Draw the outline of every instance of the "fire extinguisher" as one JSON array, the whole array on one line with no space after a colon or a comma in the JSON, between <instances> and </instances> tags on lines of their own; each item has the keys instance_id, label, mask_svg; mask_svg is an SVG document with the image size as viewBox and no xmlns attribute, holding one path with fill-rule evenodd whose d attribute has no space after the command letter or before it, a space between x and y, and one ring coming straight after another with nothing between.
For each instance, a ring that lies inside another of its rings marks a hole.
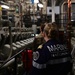
<instances>
[{"instance_id":1,"label":"fire extinguisher","mask_svg":"<svg viewBox=\"0 0 75 75\"><path fill-rule=\"evenodd\" d=\"M31 68L32 64L32 52L34 52L30 49L24 51L23 50L22 55L23 66L25 70L25 71L29 72Z\"/></svg>"}]
</instances>

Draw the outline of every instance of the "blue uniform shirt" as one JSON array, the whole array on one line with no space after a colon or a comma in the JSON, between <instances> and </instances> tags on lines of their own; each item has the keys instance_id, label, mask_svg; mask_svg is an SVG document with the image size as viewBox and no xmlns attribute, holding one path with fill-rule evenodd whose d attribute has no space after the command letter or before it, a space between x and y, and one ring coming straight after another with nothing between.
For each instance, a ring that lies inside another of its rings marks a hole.
<instances>
[{"instance_id":1,"label":"blue uniform shirt","mask_svg":"<svg viewBox=\"0 0 75 75\"><path fill-rule=\"evenodd\" d=\"M71 55L66 45L53 39L48 41L44 44L39 46L35 52L33 52L33 55L32 68L29 74L30 75L67 75L67 74L70 70L72 68L71 59Z\"/></svg>"}]
</instances>

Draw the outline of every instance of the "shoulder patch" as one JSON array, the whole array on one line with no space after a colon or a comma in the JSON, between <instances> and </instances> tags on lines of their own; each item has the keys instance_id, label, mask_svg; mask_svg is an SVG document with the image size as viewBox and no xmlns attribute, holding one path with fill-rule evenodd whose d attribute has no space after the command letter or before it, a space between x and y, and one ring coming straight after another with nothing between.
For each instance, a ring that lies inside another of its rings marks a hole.
<instances>
[{"instance_id":1,"label":"shoulder patch","mask_svg":"<svg viewBox=\"0 0 75 75\"><path fill-rule=\"evenodd\" d=\"M33 52L33 60L36 60L34 61L38 60L39 56L39 52L37 51L35 52Z\"/></svg>"},{"instance_id":2,"label":"shoulder patch","mask_svg":"<svg viewBox=\"0 0 75 75\"><path fill-rule=\"evenodd\" d=\"M42 49L42 45L40 45L39 44L38 49Z\"/></svg>"}]
</instances>

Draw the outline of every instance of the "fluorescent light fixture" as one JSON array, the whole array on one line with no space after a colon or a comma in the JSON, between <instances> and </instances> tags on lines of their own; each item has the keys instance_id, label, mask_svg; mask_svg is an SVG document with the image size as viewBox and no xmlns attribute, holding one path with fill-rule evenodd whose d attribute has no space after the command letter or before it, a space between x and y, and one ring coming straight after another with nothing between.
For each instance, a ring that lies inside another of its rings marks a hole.
<instances>
[{"instance_id":1,"label":"fluorescent light fixture","mask_svg":"<svg viewBox=\"0 0 75 75\"><path fill-rule=\"evenodd\" d=\"M34 0L34 3L39 3L39 0Z\"/></svg>"},{"instance_id":2,"label":"fluorescent light fixture","mask_svg":"<svg viewBox=\"0 0 75 75\"><path fill-rule=\"evenodd\" d=\"M9 9L9 6L5 5L1 5L2 8Z\"/></svg>"},{"instance_id":3,"label":"fluorescent light fixture","mask_svg":"<svg viewBox=\"0 0 75 75\"><path fill-rule=\"evenodd\" d=\"M41 9L43 6L43 4L39 3L38 4L38 5Z\"/></svg>"}]
</instances>

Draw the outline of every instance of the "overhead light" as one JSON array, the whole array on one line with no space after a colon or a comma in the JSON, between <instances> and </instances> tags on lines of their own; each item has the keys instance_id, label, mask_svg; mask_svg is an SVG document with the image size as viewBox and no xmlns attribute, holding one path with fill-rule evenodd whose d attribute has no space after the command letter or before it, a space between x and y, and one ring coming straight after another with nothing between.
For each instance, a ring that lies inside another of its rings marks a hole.
<instances>
[{"instance_id":1,"label":"overhead light","mask_svg":"<svg viewBox=\"0 0 75 75\"><path fill-rule=\"evenodd\" d=\"M43 4L42 3L38 3L38 5L41 9L43 6Z\"/></svg>"},{"instance_id":2,"label":"overhead light","mask_svg":"<svg viewBox=\"0 0 75 75\"><path fill-rule=\"evenodd\" d=\"M9 6L5 5L1 5L2 8L9 9Z\"/></svg>"},{"instance_id":3,"label":"overhead light","mask_svg":"<svg viewBox=\"0 0 75 75\"><path fill-rule=\"evenodd\" d=\"M39 3L39 0L34 0L34 3Z\"/></svg>"}]
</instances>

